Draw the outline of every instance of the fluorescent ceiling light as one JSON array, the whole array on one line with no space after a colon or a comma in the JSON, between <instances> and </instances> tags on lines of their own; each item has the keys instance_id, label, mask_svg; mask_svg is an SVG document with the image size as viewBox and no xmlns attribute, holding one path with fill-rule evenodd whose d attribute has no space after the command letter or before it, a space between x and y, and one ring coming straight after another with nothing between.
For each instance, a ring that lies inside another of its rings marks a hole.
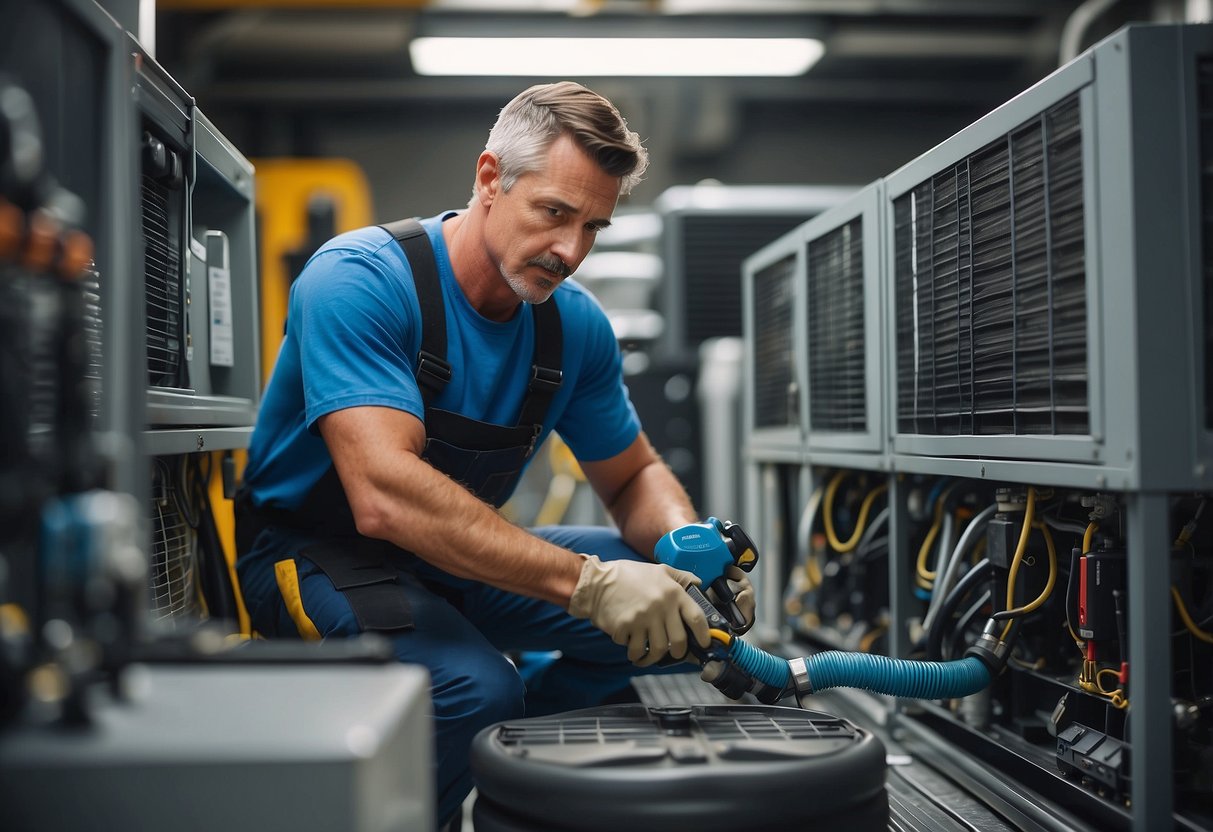
<instances>
[{"instance_id":1,"label":"fluorescent ceiling light","mask_svg":"<svg viewBox=\"0 0 1213 832\"><path fill-rule=\"evenodd\" d=\"M423 37L414 38L409 47L414 70L423 75L576 77L599 76L793 76L804 74L822 55L824 48L820 41L807 38L693 38Z\"/></svg>"}]
</instances>

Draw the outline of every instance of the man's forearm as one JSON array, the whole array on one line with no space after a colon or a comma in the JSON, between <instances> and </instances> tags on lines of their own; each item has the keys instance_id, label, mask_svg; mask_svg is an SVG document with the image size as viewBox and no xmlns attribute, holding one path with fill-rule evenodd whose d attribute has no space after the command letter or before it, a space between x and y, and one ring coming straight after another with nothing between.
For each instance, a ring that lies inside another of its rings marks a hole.
<instances>
[{"instance_id":1,"label":"man's forearm","mask_svg":"<svg viewBox=\"0 0 1213 832\"><path fill-rule=\"evenodd\" d=\"M583 558L539 538L503 519L496 510L424 461L415 458L407 462L407 475L377 484L383 507L376 513L380 519L367 531L374 537L388 540L455 576L470 578L504 589L566 606L580 574Z\"/></svg>"},{"instance_id":2,"label":"man's forearm","mask_svg":"<svg viewBox=\"0 0 1213 832\"><path fill-rule=\"evenodd\" d=\"M698 516L683 486L664 461L658 457L639 470L607 507L626 542L646 557L650 557L658 540L672 529L697 521Z\"/></svg>"},{"instance_id":3,"label":"man's forearm","mask_svg":"<svg viewBox=\"0 0 1213 832\"><path fill-rule=\"evenodd\" d=\"M540 539L505 521L496 510L420 458L425 436L420 422L415 417L392 409L367 407L342 410L321 418L319 428L328 445L360 533L376 539L387 540L419 556L445 571L567 607L581 571L583 558Z\"/></svg>"}]
</instances>

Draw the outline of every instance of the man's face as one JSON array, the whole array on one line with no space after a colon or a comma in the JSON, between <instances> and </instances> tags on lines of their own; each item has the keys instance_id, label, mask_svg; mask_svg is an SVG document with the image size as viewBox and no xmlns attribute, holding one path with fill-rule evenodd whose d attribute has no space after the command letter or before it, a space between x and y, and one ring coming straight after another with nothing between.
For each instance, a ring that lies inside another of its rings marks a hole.
<instances>
[{"instance_id":1,"label":"man's face","mask_svg":"<svg viewBox=\"0 0 1213 832\"><path fill-rule=\"evenodd\" d=\"M592 247L597 232L608 226L619 195L620 180L606 173L567 136L562 134L549 148L546 165L540 170L519 176L509 192L496 191L490 211L486 235L486 244L504 279L522 300L535 304L546 301L565 277L575 271Z\"/></svg>"}]
</instances>

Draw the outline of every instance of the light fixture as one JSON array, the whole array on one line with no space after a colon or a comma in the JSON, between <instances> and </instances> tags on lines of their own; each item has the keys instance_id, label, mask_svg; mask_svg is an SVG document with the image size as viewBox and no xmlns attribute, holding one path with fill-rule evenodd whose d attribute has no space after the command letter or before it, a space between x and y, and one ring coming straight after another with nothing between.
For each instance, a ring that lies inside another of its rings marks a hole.
<instances>
[{"instance_id":1,"label":"light fixture","mask_svg":"<svg viewBox=\"0 0 1213 832\"><path fill-rule=\"evenodd\" d=\"M567 77L612 76L706 76L728 77L745 76L787 77L804 74L825 52L821 41L808 38L756 37L752 38L632 37L420 37L410 41L410 54L415 72L424 75Z\"/></svg>"}]
</instances>

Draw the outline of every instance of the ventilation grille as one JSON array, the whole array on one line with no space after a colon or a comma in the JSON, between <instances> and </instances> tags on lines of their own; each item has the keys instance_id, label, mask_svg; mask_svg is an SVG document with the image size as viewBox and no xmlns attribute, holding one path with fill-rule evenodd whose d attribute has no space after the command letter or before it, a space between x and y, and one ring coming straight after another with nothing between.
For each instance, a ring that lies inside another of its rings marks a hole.
<instances>
[{"instance_id":1,"label":"ventilation grille","mask_svg":"<svg viewBox=\"0 0 1213 832\"><path fill-rule=\"evenodd\" d=\"M1198 95L1199 103L1201 192L1202 196L1201 215L1203 292L1204 302L1204 392L1206 429L1213 430L1213 58L1203 58L1198 61Z\"/></svg>"},{"instance_id":2,"label":"ventilation grille","mask_svg":"<svg viewBox=\"0 0 1213 832\"><path fill-rule=\"evenodd\" d=\"M87 397L90 416L95 422L100 415L102 388L103 320L101 294L101 277L94 262L90 262L81 281L83 296L83 323L86 357L84 375L87 388Z\"/></svg>"},{"instance_id":3,"label":"ventilation grille","mask_svg":"<svg viewBox=\"0 0 1213 832\"><path fill-rule=\"evenodd\" d=\"M798 395L794 372L794 311L796 255L792 254L757 272L753 281L754 349L755 428L796 426L798 421L797 399Z\"/></svg>"},{"instance_id":4,"label":"ventilation grille","mask_svg":"<svg viewBox=\"0 0 1213 832\"><path fill-rule=\"evenodd\" d=\"M688 716L693 713L693 721L688 722L688 735L698 734L710 743L787 742L844 739L853 740L858 734L847 722L817 713L778 713L760 707L700 706L687 707ZM595 709L587 716L560 716L507 723L500 727L497 737L498 742L507 747L532 747L560 745L595 745L664 746L670 743L667 733L659 722L647 716L641 709L620 709L619 715L602 715L603 709Z\"/></svg>"},{"instance_id":5,"label":"ventilation grille","mask_svg":"<svg viewBox=\"0 0 1213 832\"><path fill-rule=\"evenodd\" d=\"M592 716L510 723L502 727L498 739L505 746L531 746L585 744L608 745L626 743L644 746L658 746L662 744L662 733L656 724L645 719L632 716Z\"/></svg>"},{"instance_id":6,"label":"ventilation grille","mask_svg":"<svg viewBox=\"0 0 1213 832\"><path fill-rule=\"evenodd\" d=\"M142 220L144 236L147 360L149 386L181 387L180 374L183 318L182 313L180 235L169 200L179 192L172 192L162 183L145 174L142 180Z\"/></svg>"},{"instance_id":7,"label":"ventilation grille","mask_svg":"<svg viewBox=\"0 0 1213 832\"><path fill-rule=\"evenodd\" d=\"M912 190L894 202L898 402L898 423L900 432L933 435L1089 434L1082 151L1079 101L1075 95Z\"/></svg>"},{"instance_id":8,"label":"ventilation grille","mask_svg":"<svg viewBox=\"0 0 1213 832\"><path fill-rule=\"evenodd\" d=\"M808 244L808 316L810 407L810 427L812 431L866 432L865 296L864 292L862 219L858 218Z\"/></svg>"},{"instance_id":9,"label":"ventilation grille","mask_svg":"<svg viewBox=\"0 0 1213 832\"><path fill-rule=\"evenodd\" d=\"M183 504L183 487L175 473L180 470L179 460L159 458L154 461L151 514L152 535L149 580L151 620L172 625L179 619L195 618L198 614L196 579L197 534L189 521L189 507Z\"/></svg>"},{"instance_id":10,"label":"ventilation grille","mask_svg":"<svg viewBox=\"0 0 1213 832\"><path fill-rule=\"evenodd\" d=\"M681 304L681 309L667 310L666 315L681 315L686 344L680 346L693 353L705 339L720 337L738 337L742 334L741 307L741 284L742 262L750 255L808 219L812 214L761 216L755 215L716 216L688 215L682 218L681 256L683 261L684 286L680 287L682 296L674 301Z\"/></svg>"}]
</instances>

